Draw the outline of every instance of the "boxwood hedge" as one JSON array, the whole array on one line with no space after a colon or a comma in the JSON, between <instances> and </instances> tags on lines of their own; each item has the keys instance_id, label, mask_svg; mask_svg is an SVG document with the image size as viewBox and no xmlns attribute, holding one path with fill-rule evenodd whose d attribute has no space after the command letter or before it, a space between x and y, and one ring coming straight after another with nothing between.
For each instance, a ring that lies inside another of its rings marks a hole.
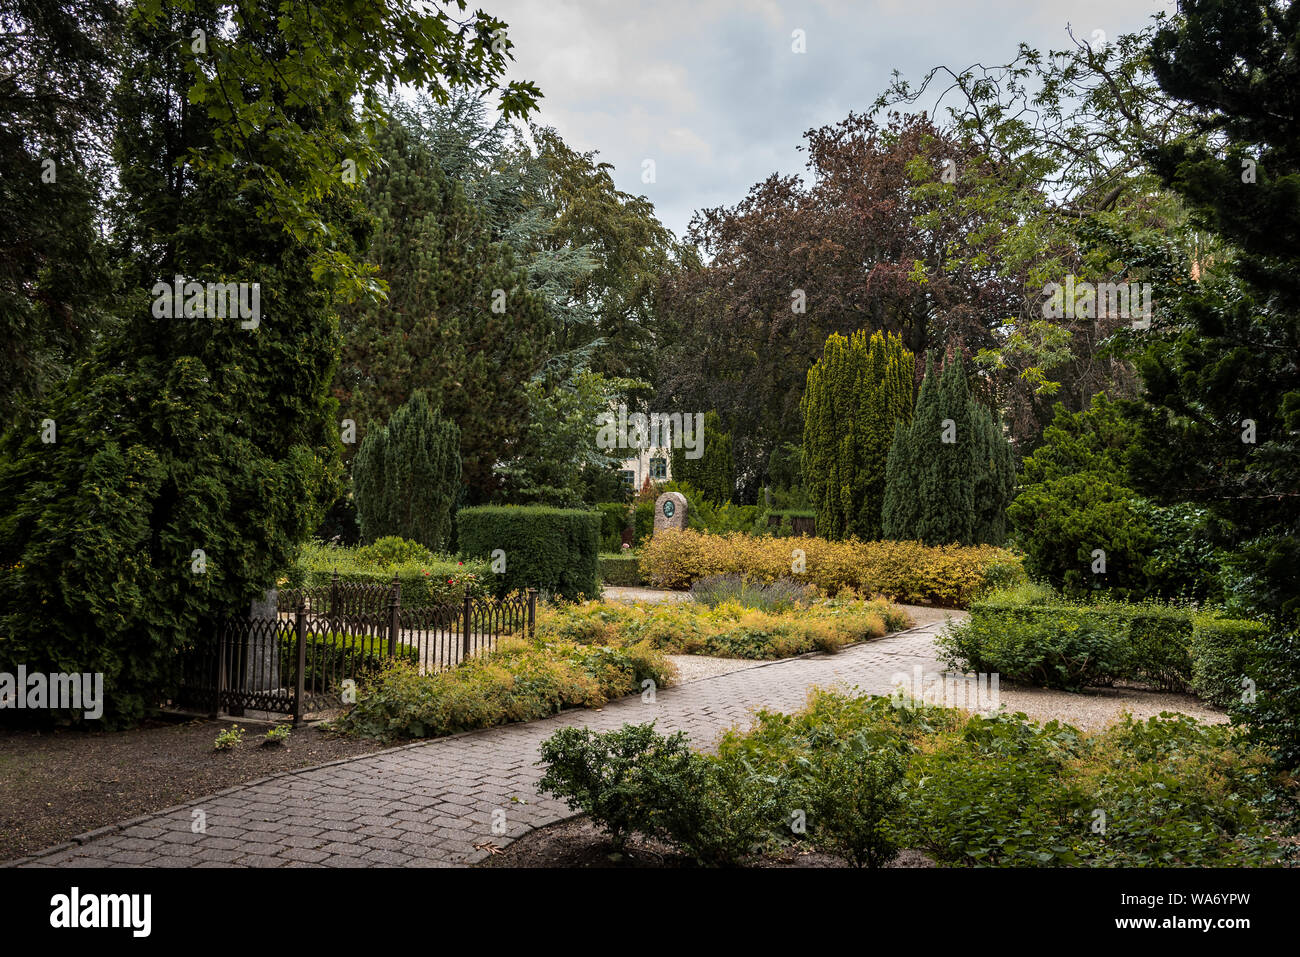
<instances>
[{"instance_id":1,"label":"boxwood hedge","mask_svg":"<svg viewBox=\"0 0 1300 957\"><path fill-rule=\"evenodd\" d=\"M461 552L469 558L492 560L494 551L504 552L504 570L495 575L497 595L534 586L544 593L574 599L599 594L599 551L602 517L600 512L535 506L480 506L461 509L457 514Z\"/></svg>"}]
</instances>

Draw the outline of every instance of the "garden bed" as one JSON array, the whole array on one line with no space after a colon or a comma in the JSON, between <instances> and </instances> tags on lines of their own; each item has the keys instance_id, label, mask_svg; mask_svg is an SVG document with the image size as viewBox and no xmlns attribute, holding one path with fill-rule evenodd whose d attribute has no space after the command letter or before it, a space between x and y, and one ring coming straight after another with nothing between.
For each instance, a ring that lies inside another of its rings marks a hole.
<instances>
[{"instance_id":1,"label":"garden bed","mask_svg":"<svg viewBox=\"0 0 1300 957\"><path fill-rule=\"evenodd\" d=\"M372 752L385 747L377 741L343 737L309 724L294 730L284 744L266 747L258 746L267 726L241 721L199 719L181 722L152 720L131 731L111 732L0 730L0 861L21 857L85 832L174 806L224 789L273 774ZM228 752L213 751L216 735L237 723L248 731L242 744Z\"/></svg>"}]
</instances>

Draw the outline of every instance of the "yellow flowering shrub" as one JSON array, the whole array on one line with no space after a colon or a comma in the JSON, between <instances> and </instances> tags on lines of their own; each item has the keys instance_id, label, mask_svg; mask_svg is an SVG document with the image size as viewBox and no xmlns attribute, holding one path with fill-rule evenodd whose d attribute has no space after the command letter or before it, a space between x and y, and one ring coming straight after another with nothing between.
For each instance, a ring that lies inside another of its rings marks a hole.
<instances>
[{"instance_id":1,"label":"yellow flowering shrub","mask_svg":"<svg viewBox=\"0 0 1300 957\"><path fill-rule=\"evenodd\" d=\"M723 536L686 530L656 534L641 548L640 568L645 582L661 588L688 589L696 579L710 575L737 574L756 581L770 582L780 578L800 578L832 596L848 588L861 595L882 595L899 602L946 607L964 607L983 592L1026 580L1021 556L996 546L926 546L918 542L866 541L835 542L811 537L762 537L736 533Z\"/></svg>"}]
</instances>

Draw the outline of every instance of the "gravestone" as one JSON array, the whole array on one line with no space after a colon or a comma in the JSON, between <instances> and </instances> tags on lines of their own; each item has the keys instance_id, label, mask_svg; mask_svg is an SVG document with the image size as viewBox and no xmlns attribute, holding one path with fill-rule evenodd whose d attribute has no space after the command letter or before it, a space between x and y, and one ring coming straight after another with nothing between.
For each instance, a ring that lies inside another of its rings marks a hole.
<instances>
[{"instance_id":1,"label":"gravestone","mask_svg":"<svg viewBox=\"0 0 1300 957\"><path fill-rule=\"evenodd\" d=\"M265 691L279 689L282 685L280 672L281 662L279 634L278 593L276 589L269 589L263 601L252 601L250 611L250 625L246 661L246 691Z\"/></svg>"},{"instance_id":2,"label":"gravestone","mask_svg":"<svg viewBox=\"0 0 1300 957\"><path fill-rule=\"evenodd\" d=\"M682 530L687 527L688 501L684 495L678 492L665 492L659 496L655 503L654 526L654 534L656 535L665 530Z\"/></svg>"}]
</instances>

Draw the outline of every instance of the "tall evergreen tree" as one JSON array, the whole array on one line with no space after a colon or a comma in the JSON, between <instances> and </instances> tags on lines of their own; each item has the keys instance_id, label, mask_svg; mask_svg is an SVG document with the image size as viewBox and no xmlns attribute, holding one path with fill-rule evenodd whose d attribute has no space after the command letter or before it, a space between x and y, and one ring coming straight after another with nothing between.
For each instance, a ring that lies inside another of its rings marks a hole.
<instances>
[{"instance_id":1,"label":"tall evergreen tree","mask_svg":"<svg viewBox=\"0 0 1300 957\"><path fill-rule=\"evenodd\" d=\"M822 357L808 371L802 406L804 421L801 468L810 501L817 511L818 534L834 539L857 537L868 541L881 538L887 456L896 425L908 423L912 413L915 358L895 333L859 331L846 338L833 332L826 341Z\"/></svg>"},{"instance_id":2,"label":"tall evergreen tree","mask_svg":"<svg viewBox=\"0 0 1300 957\"><path fill-rule=\"evenodd\" d=\"M930 357L910 426L898 425L889 452L883 515L884 535L890 539L922 541L927 545L1000 543L1005 536L1005 509L1014 491L1013 453L997 418L979 405L970 394L961 358L957 356L936 373Z\"/></svg>"},{"instance_id":3,"label":"tall evergreen tree","mask_svg":"<svg viewBox=\"0 0 1300 957\"><path fill-rule=\"evenodd\" d=\"M731 434L723 429L723 421L715 409L703 416L703 437L695 436L696 441L702 441L702 453L699 458L688 458L685 449L674 447L670 455L671 472L673 481L688 483L699 490L708 503L718 505L730 502L734 496L736 481L734 447Z\"/></svg>"},{"instance_id":4,"label":"tall evergreen tree","mask_svg":"<svg viewBox=\"0 0 1300 957\"><path fill-rule=\"evenodd\" d=\"M461 466L459 454L460 436L457 424L443 418L424 390L417 390L391 417L385 429L369 431L353 463L356 505L363 538L369 542L392 535L419 542L433 551L442 551L447 545L451 527L452 508L460 492Z\"/></svg>"}]
</instances>

